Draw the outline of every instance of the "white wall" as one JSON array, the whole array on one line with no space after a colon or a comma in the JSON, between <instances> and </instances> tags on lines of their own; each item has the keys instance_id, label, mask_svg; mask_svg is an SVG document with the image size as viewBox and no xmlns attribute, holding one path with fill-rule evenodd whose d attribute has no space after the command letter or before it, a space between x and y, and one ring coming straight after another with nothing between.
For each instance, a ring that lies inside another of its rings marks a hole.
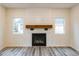
<instances>
[{"instance_id":1,"label":"white wall","mask_svg":"<svg viewBox=\"0 0 79 59\"><path fill-rule=\"evenodd\" d=\"M71 20L72 26L72 35L73 33L72 38L72 47L78 50L79 52L79 5L74 7L71 9L71 18L72 22Z\"/></svg>"},{"instance_id":2,"label":"white wall","mask_svg":"<svg viewBox=\"0 0 79 59\"><path fill-rule=\"evenodd\" d=\"M26 9L7 9L6 12L7 10L6 14L6 18L7 16L6 21L6 35L5 39L6 37L4 44L5 42L5 46L32 46L32 42L31 44L32 40L32 39L31 36L32 38L32 33L39 33L40 32L47 33L47 46L71 46L71 41L70 43L71 39L70 36L71 38L70 31L71 33L70 26L70 10L68 9L59 9L45 8L28 8ZM37 29L39 30L35 29L34 31L30 31L30 30L25 28L25 25L30 24L50 24L54 25L54 19L57 17L64 17L66 23L65 30L66 31L64 35L56 35L54 32L54 28L47 30L49 31L45 31L42 29ZM13 35L12 32L12 21L14 20L11 20L15 17L23 17L24 19L24 34L22 35ZM32 18L47 18L47 20L35 20Z\"/></svg>"},{"instance_id":3,"label":"white wall","mask_svg":"<svg viewBox=\"0 0 79 59\"><path fill-rule=\"evenodd\" d=\"M4 41L3 43L4 39L4 28L5 16L5 9L4 8L0 6L0 51L4 46Z\"/></svg>"}]
</instances>

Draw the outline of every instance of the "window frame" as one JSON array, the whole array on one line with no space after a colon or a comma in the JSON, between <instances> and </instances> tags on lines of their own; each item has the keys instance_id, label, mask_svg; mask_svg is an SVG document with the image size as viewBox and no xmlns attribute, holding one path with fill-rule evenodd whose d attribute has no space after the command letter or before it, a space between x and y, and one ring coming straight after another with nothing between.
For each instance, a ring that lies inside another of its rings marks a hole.
<instances>
[{"instance_id":1,"label":"window frame","mask_svg":"<svg viewBox=\"0 0 79 59\"><path fill-rule=\"evenodd\" d=\"M55 17L54 22L54 33L57 35L64 35L66 33L65 26L66 28L65 23L66 21L64 17ZM63 30L65 32L61 33L56 33L55 30L55 25L56 21L55 20L59 18L59 19L63 19L64 21L63 27L64 25Z\"/></svg>"},{"instance_id":2,"label":"window frame","mask_svg":"<svg viewBox=\"0 0 79 59\"><path fill-rule=\"evenodd\" d=\"M24 18L22 17L13 17L12 20L12 34L15 35L20 35L24 34ZM23 21L23 33L14 32L13 25L14 27L13 23L14 25L14 19L18 19L16 18L21 18Z\"/></svg>"}]
</instances>

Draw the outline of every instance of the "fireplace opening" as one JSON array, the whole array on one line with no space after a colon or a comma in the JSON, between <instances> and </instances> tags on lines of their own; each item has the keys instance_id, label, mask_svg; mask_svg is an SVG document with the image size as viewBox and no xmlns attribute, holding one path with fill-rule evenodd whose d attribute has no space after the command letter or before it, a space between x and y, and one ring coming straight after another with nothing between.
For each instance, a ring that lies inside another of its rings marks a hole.
<instances>
[{"instance_id":1,"label":"fireplace opening","mask_svg":"<svg viewBox=\"0 0 79 59\"><path fill-rule=\"evenodd\" d=\"M33 33L32 36L32 46L46 46L46 33Z\"/></svg>"}]
</instances>

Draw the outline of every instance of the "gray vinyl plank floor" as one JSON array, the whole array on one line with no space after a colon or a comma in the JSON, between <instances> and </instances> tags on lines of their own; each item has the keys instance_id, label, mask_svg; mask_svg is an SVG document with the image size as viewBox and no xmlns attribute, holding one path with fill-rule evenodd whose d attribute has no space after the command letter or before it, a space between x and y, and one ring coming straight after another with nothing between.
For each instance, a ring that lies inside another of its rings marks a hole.
<instances>
[{"instance_id":1,"label":"gray vinyl plank floor","mask_svg":"<svg viewBox=\"0 0 79 59\"><path fill-rule=\"evenodd\" d=\"M79 52L72 48L68 47L61 47L63 48L57 47L55 48L53 47L38 46L34 46L32 47L28 47L24 48L18 47L14 48L16 47L7 47L1 50L0 52L0 56L79 56Z\"/></svg>"}]
</instances>

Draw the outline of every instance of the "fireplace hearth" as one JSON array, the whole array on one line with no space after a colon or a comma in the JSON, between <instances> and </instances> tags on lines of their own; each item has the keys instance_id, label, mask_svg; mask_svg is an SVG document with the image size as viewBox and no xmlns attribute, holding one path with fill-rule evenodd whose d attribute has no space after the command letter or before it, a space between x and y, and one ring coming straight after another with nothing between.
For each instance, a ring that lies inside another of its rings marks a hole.
<instances>
[{"instance_id":1,"label":"fireplace hearth","mask_svg":"<svg viewBox=\"0 0 79 59\"><path fill-rule=\"evenodd\" d=\"M32 46L46 46L46 33L32 33Z\"/></svg>"}]
</instances>

